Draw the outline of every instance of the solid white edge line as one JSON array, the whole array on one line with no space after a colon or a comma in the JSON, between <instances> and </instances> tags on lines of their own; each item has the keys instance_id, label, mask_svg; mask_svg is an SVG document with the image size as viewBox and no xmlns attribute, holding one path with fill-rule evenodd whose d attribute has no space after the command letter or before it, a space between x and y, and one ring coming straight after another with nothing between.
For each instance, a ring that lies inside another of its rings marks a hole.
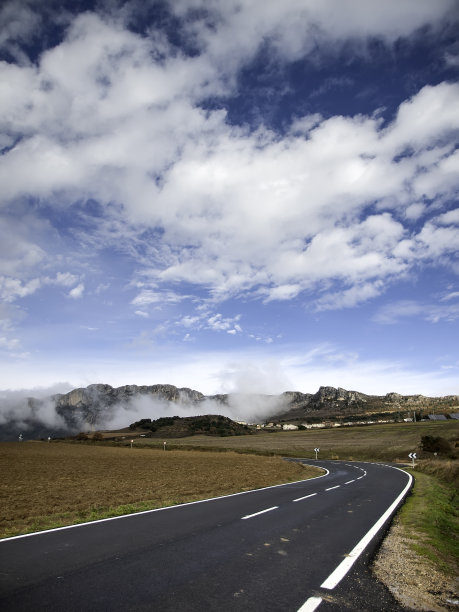
<instances>
[{"instance_id":1,"label":"solid white edge line","mask_svg":"<svg viewBox=\"0 0 459 612\"><path fill-rule=\"evenodd\" d=\"M322 602L322 598L318 597L310 597L298 610L297 612L312 612L317 609L317 608L320 604Z\"/></svg>"},{"instance_id":2,"label":"solid white edge line","mask_svg":"<svg viewBox=\"0 0 459 612\"><path fill-rule=\"evenodd\" d=\"M250 518L266 513L279 508L279 506L274 506L252 514L241 517L241 520L249 519Z\"/></svg>"},{"instance_id":3,"label":"solid white edge line","mask_svg":"<svg viewBox=\"0 0 459 612\"><path fill-rule=\"evenodd\" d=\"M145 514L175 509L183 507L241 495L244 495L260 491L287 486L303 483L327 476L330 472L326 468L309 464L320 468L326 472L322 475L307 479L259 488L211 498L189 502L148 510L132 513L125 514L117 516L74 524L20 535L4 538L0 538L0 543L33 536L75 528L116 520L129 517L133 517Z\"/></svg>"},{"instance_id":4,"label":"solid white edge line","mask_svg":"<svg viewBox=\"0 0 459 612\"><path fill-rule=\"evenodd\" d=\"M399 495L395 500L347 556L321 585L321 588L332 590L338 584L347 573L363 551L382 526L395 510L410 488L413 480L411 474L393 466L387 466L398 470L408 475L408 483Z\"/></svg>"},{"instance_id":5,"label":"solid white edge line","mask_svg":"<svg viewBox=\"0 0 459 612\"><path fill-rule=\"evenodd\" d=\"M293 502L297 502L314 496L318 494L317 493L313 493L308 495L292 500Z\"/></svg>"}]
</instances>

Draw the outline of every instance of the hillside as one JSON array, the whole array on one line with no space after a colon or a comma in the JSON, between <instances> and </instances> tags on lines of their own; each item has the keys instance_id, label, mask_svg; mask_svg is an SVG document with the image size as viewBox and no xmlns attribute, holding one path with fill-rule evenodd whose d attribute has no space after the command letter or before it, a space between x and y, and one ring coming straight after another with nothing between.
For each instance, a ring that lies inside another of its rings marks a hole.
<instances>
[{"instance_id":1,"label":"hillside","mask_svg":"<svg viewBox=\"0 0 459 612\"><path fill-rule=\"evenodd\" d=\"M291 421L300 420L312 421L333 418L339 419L353 417L372 417L388 415L411 416L416 412L418 418L433 413L459 412L459 396L454 395L439 397L426 397L422 395L402 395L392 392L383 396L369 395L355 391L348 391L342 388L323 386L314 394L305 394L298 392L286 392L282 395L287 399L288 408L272 415L271 420Z\"/></svg>"},{"instance_id":2,"label":"hillside","mask_svg":"<svg viewBox=\"0 0 459 612\"><path fill-rule=\"evenodd\" d=\"M228 436L252 434L253 430L247 426L239 424L226 417L219 415L203 415L192 417L162 417L155 420L147 419L143 419L130 425L129 428L132 431L140 431L145 432L148 437L175 438L187 437L194 435Z\"/></svg>"},{"instance_id":3,"label":"hillside","mask_svg":"<svg viewBox=\"0 0 459 612\"><path fill-rule=\"evenodd\" d=\"M251 395L223 394L207 396L196 390L160 384L148 386L127 385L116 388L106 384L94 384L84 388L75 389L65 394L58 394L42 399L28 397L12 401L0 400L0 440L16 440L21 432L25 439L68 436L82 431L107 429L112 430L126 427L135 420L148 419L153 420L163 417L169 417L178 413L188 417L209 414L230 417L234 421L246 421L262 423L268 421L297 422L311 422L329 419L366 419L395 414L397 418L412 416L415 411L418 419L430 413L448 413L459 412L459 396L427 397L420 395L405 396L395 393L389 393L384 396L369 395L355 391L323 386L314 394L293 391L277 395Z\"/></svg>"}]
</instances>

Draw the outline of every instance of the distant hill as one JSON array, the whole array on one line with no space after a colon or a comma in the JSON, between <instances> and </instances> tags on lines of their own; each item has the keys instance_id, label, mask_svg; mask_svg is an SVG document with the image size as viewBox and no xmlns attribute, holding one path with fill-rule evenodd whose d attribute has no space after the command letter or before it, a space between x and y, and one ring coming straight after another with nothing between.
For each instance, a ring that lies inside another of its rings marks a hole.
<instances>
[{"instance_id":1,"label":"distant hill","mask_svg":"<svg viewBox=\"0 0 459 612\"><path fill-rule=\"evenodd\" d=\"M130 425L129 429L135 431L143 431L150 437L173 438L177 438L200 434L215 436L228 436L252 434L253 430L248 426L237 423L226 417L219 415L202 415L191 417L161 417L155 420L147 419L142 419Z\"/></svg>"},{"instance_id":2,"label":"distant hill","mask_svg":"<svg viewBox=\"0 0 459 612\"><path fill-rule=\"evenodd\" d=\"M193 389L159 384L148 386L127 385L116 388L106 384L94 384L84 388L75 389L65 394L58 394L42 399L30 397L12 401L0 400L0 440L16 440L21 432L25 439L68 436L83 431L126 428L137 417L149 419L153 422L160 417L170 417L178 412L187 416L212 415L231 416L235 422L248 415L256 404L257 409L255 421L312 422L329 418L348 419L396 413L400 418L412 415L415 410L418 417L433 412L440 413L459 412L459 395L433 398L420 395L403 396L396 393L389 393L384 396L369 395L340 388L323 386L314 394L293 391L277 395L230 395L224 394L207 396ZM184 431L188 426L185 418L173 426ZM162 430L162 437L167 432Z\"/></svg>"},{"instance_id":3,"label":"distant hill","mask_svg":"<svg viewBox=\"0 0 459 612\"><path fill-rule=\"evenodd\" d=\"M397 414L401 416L412 416L415 411L418 417L434 412L455 412L459 403L459 396L454 395L439 397L426 397L422 395L402 395L392 392L382 396L364 394L364 393L326 386L321 386L316 394L305 394L298 392L286 392L282 395L287 399L288 408L272 415L271 420L293 421L302 419L309 420L322 420L328 418L370 417L380 415Z\"/></svg>"}]
</instances>

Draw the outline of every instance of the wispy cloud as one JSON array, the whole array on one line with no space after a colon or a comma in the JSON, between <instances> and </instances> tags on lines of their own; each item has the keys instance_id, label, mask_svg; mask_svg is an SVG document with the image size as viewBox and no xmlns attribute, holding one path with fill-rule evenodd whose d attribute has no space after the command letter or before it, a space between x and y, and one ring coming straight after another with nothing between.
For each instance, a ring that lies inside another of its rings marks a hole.
<instances>
[{"instance_id":1,"label":"wispy cloud","mask_svg":"<svg viewBox=\"0 0 459 612\"><path fill-rule=\"evenodd\" d=\"M459 319L459 300L457 303L445 305L439 304L430 304L422 303L411 300L404 300L393 303L390 303L380 308L373 318L374 322L385 324L395 324L407 318L421 318L432 323L437 323L442 320L453 322Z\"/></svg>"}]
</instances>

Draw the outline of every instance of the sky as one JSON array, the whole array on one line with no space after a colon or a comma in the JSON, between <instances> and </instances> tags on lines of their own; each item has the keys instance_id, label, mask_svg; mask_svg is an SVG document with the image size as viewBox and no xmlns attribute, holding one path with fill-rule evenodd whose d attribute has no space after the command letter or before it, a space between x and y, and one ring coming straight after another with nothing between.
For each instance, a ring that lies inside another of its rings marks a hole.
<instances>
[{"instance_id":1,"label":"sky","mask_svg":"<svg viewBox=\"0 0 459 612\"><path fill-rule=\"evenodd\" d=\"M322 384L376 394L393 393L433 395L459 394L459 147L459 5L456 0L347 0L231 0L115 1L9 0L0 9L0 390L64 390L91 384L173 384L207 393L278 393L289 390L314 393Z\"/></svg>"}]
</instances>

